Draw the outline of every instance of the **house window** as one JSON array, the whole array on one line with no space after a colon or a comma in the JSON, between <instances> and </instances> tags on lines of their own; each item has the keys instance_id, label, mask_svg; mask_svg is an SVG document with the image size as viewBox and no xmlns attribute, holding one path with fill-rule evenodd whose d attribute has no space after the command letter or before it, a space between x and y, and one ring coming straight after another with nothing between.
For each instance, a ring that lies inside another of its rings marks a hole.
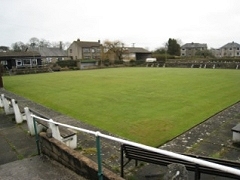
<instances>
[{"instance_id":1,"label":"house window","mask_svg":"<svg viewBox=\"0 0 240 180\"><path fill-rule=\"evenodd\" d=\"M237 56L239 56L239 52L237 52Z\"/></svg>"},{"instance_id":2,"label":"house window","mask_svg":"<svg viewBox=\"0 0 240 180\"><path fill-rule=\"evenodd\" d=\"M232 48L229 48L229 50L232 50Z\"/></svg>"},{"instance_id":3,"label":"house window","mask_svg":"<svg viewBox=\"0 0 240 180\"><path fill-rule=\"evenodd\" d=\"M72 49L70 49L70 53L72 53Z\"/></svg>"},{"instance_id":4,"label":"house window","mask_svg":"<svg viewBox=\"0 0 240 180\"><path fill-rule=\"evenodd\" d=\"M84 59L90 59L90 56L84 56Z\"/></svg>"},{"instance_id":5,"label":"house window","mask_svg":"<svg viewBox=\"0 0 240 180\"><path fill-rule=\"evenodd\" d=\"M237 50L239 50L239 47L237 47Z\"/></svg>"},{"instance_id":6,"label":"house window","mask_svg":"<svg viewBox=\"0 0 240 180\"><path fill-rule=\"evenodd\" d=\"M16 60L16 66L22 66L22 60Z\"/></svg>"},{"instance_id":7,"label":"house window","mask_svg":"<svg viewBox=\"0 0 240 180\"><path fill-rule=\"evenodd\" d=\"M83 48L83 52L86 53L90 52L90 49L88 48Z\"/></svg>"},{"instance_id":8,"label":"house window","mask_svg":"<svg viewBox=\"0 0 240 180\"><path fill-rule=\"evenodd\" d=\"M94 53L95 51L95 49L91 49L91 52Z\"/></svg>"},{"instance_id":9,"label":"house window","mask_svg":"<svg viewBox=\"0 0 240 180\"><path fill-rule=\"evenodd\" d=\"M30 66L31 64L30 59L27 59L23 60L23 65Z\"/></svg>"},{"instance_id":10,"label":"house window","mask_svg":"<svg viewBox=\"0 0 240 180\"><path fill-rule=\"evenodd\" d=\"M32 59L32 65L35 66L37 65L37 59Z\"/></svg>"},{"instance_id":11,"label":"house window","mask_svg":"<svg viewBox=\"0 0 240 180\"><path fill-rule=\"evenodd\" d=\"M186 49L181 49L184 51Z\"/></svg>"}]
</instances>

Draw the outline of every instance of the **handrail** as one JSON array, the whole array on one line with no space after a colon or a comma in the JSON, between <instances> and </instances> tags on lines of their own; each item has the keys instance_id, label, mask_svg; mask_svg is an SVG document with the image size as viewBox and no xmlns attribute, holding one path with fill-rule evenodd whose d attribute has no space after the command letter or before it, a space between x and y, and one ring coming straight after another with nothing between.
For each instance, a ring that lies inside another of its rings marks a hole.
<instances>
[{"instance_id":1,"label":"handrail","mask_svg":"<svg viewBox=\"0 0 240 180\"><path fill-rule=\"evenodd\" d=\"M191 157L183 155L165 150L160 149L152 147L138 143L111 136L100 133L102 132L97 131L93 131L81 128L80 128L65 124L54 121L50 121L46 119L39 117L33 114L31 116L34 118L48 122L49 122L62 126L70 128L76 130L88 133L97 136L95 137L100 137L114 141L124 144L126 144L134 146L147 150L158 153L175 158L176 158L187 161L204 166L216 169L225 172L237 175L240 177L240 170L238 169L222 165L204 160Z\"/></svg>"}]
</instances>

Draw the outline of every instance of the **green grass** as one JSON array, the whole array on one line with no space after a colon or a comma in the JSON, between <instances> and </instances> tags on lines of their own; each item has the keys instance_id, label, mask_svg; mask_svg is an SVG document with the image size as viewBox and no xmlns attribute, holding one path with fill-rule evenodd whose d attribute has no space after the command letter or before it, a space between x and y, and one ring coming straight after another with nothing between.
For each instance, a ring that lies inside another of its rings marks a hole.
<instances>
[{"instance_id":1,"label":"green grass","mask_svg":"<svg viewBox=\"0 0 240 180\"><path fill-rule=\"evenodd\" d=\"M240 100L240 71L236 70L204 69L152 68L118 68L116 69L108 69L85 71L75 71L28 75L8 76L4 76L4 85L5 89L25 97L57 111L78 119L110 132L137 142L153 146L158 146L206 119L208 117Z\"/></svg>"}]
</instances>

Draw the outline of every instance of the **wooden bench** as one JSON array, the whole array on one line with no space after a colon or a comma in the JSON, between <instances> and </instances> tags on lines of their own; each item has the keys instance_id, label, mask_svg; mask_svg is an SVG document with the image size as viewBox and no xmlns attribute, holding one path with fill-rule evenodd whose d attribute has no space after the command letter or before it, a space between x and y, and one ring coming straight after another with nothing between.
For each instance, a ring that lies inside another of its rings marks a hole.
<instances>
[{"instance_id":1,"label":"wooden bench","mask_svg":"<svg viewBox=\"0 0 240 180\"><path fill-rule=\"evenodd\" d=\"M48 120L49 122L41 120L36 118L35 120L37 123L37 131L38 133L42 131L45 127L45 129L51 129L52 133L52 136L65 144L73 149L75 149L77 146L77 134L72 130L62 126L59 126L53 123L51 123L52 120L48 117L42 114L35 110L25 107L24 109L28 125L28 128L31 135L35 135L34 124L33 120L34 118L30 115L35 115L41 118Z\"/></svg>"},{"instance_id":2,"label":"wooden bench","mask_svg":"<svg viewBox=\"0 0 240 180\"><path fill-rule=\"evenodd\" d=\"M157 153L133 146L125 144L124 143L121 147L121 176L124 177L124 168L131 160L135 160L135 165L137 166L138 165L138 161L146 162L154 164L166 166L174 163L181 164L185 166L187 170L195 172L195 180L199 180L200 178L201 173L232 178L236 179L240 179L240 177L236 175L228 173L211 168L196 164L187 161ZM240 163L229 161L204 157L189 155L185 155L192 157L200 159L219 164L227 166L234 168L240 169ZM125 164L124 160L124 155L128 160Z\"/></svg>"}]
</instances>

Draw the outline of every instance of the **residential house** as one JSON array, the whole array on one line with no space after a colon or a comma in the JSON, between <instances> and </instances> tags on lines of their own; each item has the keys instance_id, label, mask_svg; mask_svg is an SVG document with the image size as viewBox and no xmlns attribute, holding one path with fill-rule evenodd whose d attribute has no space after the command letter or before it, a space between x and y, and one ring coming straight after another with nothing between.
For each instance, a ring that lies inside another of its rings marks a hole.
<instances>
[{"instance_id":1,"label":"residential house","mask_svg":"<svg viewBox=\"0 0 240 180\"><path fill-rule=\"evenodd\" d=\"M74 41L69 47L67 51L68 56L72 59L75 60L100 60L101 58L102 45L101 44L99 39L97 42L85 41L80 41L80 39L77 39L77 41Z\"/></svg>"},{"instance_id":2,"label":"residential house","mask_svg":"<svg viewBox=\"0 0 240 180\"><path fill-rule=\"evenodd\" d=\"M10 51L6 52L0 52L0 59L1 63L6 69L11 70L9 69L14 69L26 67L33 67L40 66L42 62L41 61L41 55L37 52L31 51L25 52L21 52Z\"/></svg>"},{"instance_id":3,"label":"residential house","mask_svg":"<svg viewBox=\"0 0 240 180\"><path fill-rule=\"evenodd\" d=\"M151 54L153 54L149 51L143 48L139 47L127 47L126 46L125 51L123 55L123 61L127 61L125 62L132 60L136 61L139 60L147 60L145 59L151 57Z\"/></svg>"},{"instance_id":4,"label":"residential house","mask_svg":"<svg viewBox=\"0 0 240 180\"><path fill-rule=\"evenodd\" d=\"M229 43L228 43L220 48L220 51L221 57L240 57L240 44L233 42Z\"/></svg>"},{"instance_id":5,"label":"residential house","mask_svg":"<svg viewBox=\"0 0 240 180\"><path fill-rule=\"evenodd\" d=\"M217 58L222 57L221 55L221 51L222 50L218 49L211 48L210 51L214 56L215 57L219 57Z\"/></svg>"},{"instance_id":6,"label":"residential house","mask_svg":"<svg viewBox=\"0 0 240 180\"><path fill-rule=\"evenodd\" d=\"M207 44L193 43L193 42L191 43L187 43L182 46L181 47L181 56L189 57L194 56L195 56L196 52L200 50L200 51L205 50L207 50Z\"/></svg>"},{"instance_id":7,"label":"residential house","mask_svg":"<svg viewBox=\"0 0 240 180\"><path fill-rule=\"evenodd\" d=\"M60 45L60 48L44 47L30 47L27 49L31 51L35 51L37 52L41 55L42 61L43 64L54 63L61 60L66 60L71 59L68 56L67 51L63 50Z\"/></svg>"}]
</instances>

